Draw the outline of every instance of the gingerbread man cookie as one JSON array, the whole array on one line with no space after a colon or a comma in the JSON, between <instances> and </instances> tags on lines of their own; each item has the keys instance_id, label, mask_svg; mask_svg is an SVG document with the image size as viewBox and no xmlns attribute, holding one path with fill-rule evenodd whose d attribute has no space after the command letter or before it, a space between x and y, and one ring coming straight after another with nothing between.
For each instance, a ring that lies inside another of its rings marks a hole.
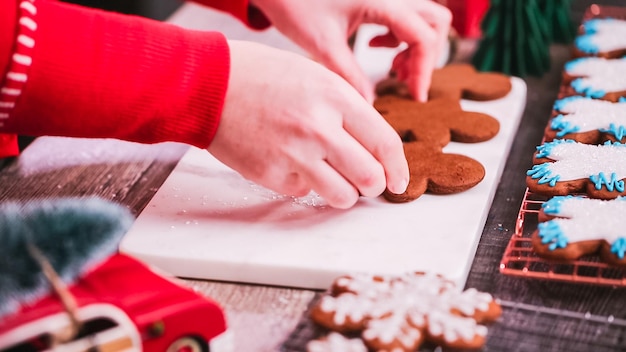
<instances>
[{"instance_id":1,"label":"gingerbread man cookie","mask_svg":"<svg viewBox=\"0 0 626 352\"><path fill-rule=\"evenodd\" d=\"M485 172L484 167L477 161L464 155L443 153L443 148L451 141L466 143L484 142L495 136L499 130L499 122L487 114L464 111L461 106L461 98L480 100L496 99L505 96L511 89L510 79L502 74L479 73L470 65L459 64L447 66L434 72L429 101L423 103L417 102L408 96L408 88L391 78L380 83L377 88L378 97L373 105L395 129L402 138L411 176L406 193L396 194L386 191L383 197L392 202L408 202L416 199L426 192L437 194L448 194L462 192L476 185L484 178Z\"/></svg>"},{"instance_id":2,"label":"gingerbread man cookie","mask_svg":"<svg viewBox=\"0 0 626 352\"><path fill-rule=\"evenodd\" d=\"M545 140L550 141L557 139L571 139L582 143L591 144L595 144L602 143L606 141L614 141L623 142L626 135L626 99L622 99L618 102L613 102L586 97L578 96L572 96L555 101L554 108L555 115L550 121L545 130Z\"/></svg>"},{"instance_id":3,"label":"gingerbread man cookie","mask_svg":"<svg viewBox=\"0 0 626 352\"><path fill-rule=\"evenodd\" d=\"M472 289L462 291L456 289L454 284L440 276L426 273L408 273L403 275L385 277L370 275L345 276L336 280L330 293L322 297L310 312L312 320L318 324L333 331L349 331L358 334L370 350L379 351L415 351L425 340L447 347L463 349L476 349L484 345L487 332L487 327L481 324L495 321L501 315L501 308L491 295Z\"/></svg>"},{"instance_id":4,"label":"gingerbread man cookie","mask_svg":"<svg viewBox=\"0 0 626 352\"><path fill-rule=\"evenodd\" d=\"M626 195L624 184L626 177L626 145L616 142L607 142L601 145L593 145L580 143L572 140L564 140L558 139L538 146L534 158L535 165L527 172L526 182L529 189L533 192L550 196L584 193L593 198L610 199Z\"/></svg>"},{"instance_id":5,"label":"gingerbread man cookie","mask_svg":"<svg viewBox=\"0 0 626 352\"><path fill-rule=\"evenodd\" d=\"M565 261L576 260L583 256L599 253L602 260L615 265L626 266L626 237L624 233L626 226L626 198L619 197L613 200L605 200L586 198L578 196L557 196L543 203L539 215L539 222L538 229L532 234L532 242L536 253L543 257Z\"/></svg>"}]
</instances>

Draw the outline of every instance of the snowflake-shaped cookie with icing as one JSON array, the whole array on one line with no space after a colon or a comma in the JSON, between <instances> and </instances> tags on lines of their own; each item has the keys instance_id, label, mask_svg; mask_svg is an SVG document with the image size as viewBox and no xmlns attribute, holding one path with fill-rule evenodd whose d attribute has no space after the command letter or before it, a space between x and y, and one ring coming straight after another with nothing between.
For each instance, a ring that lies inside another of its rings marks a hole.
<instances>
[{"instance_id":1,"label":"snowflake-shaped cookie with icing","mask_svg":"<svg viewBox=\"0 0 626 352\"><path fill-rule=\"evenodd\" d=\"M575 40L575 48L578 55L594 56L598 56L606 58L617 58L626 55L626 21L614 18L598 18L585 21L582 25L583 34L579 35Z\"/></svg>"},{"instance_id":2,"label":"snowflake-shaped cookie with icing","mask_svg":"<svg viewBox=\"0 0 626 352\"><path fill-rule=\"evenodd\" d=\"M604 142L608 140L613 141L623 142L626 136L626 99L621 99L620 102L613 102L586 97L578 96L571 96L556 101L553 108L556 114L547 126L545 132L545 140L550 141L556 139L571 139L582 143L591 144L596 144Z\"/></svg>"},{"instance_id":3,"label":"snowflake-shaped cookie with icing","mask_svg":"<svg viewBox=\"0 0 626 352\"><path fill-rule=\"evenodd\" d=\"M564 83L568 84L573 91L571 95L577 94L594 98L612 101L616 102L622 97L626 96L626 58L608 59L597 57L586 57L573 60L566 63L564 69Z\"/></svg>"},{"instance_id":4,"label":"snowflake-shaped cookie with icing","mask_svg":"<svg viewBox=\"0 0 626 352\"><path fill-rule=\"evenodd\" d=\"M607 142L601 145L593 145L580 143L572 140L564 140L558 139L538 146L534 158L535 165L527 172L526 182L529 189L534 192L550 196L584 193L593 198L610 199L625 195L626 163L626 144Z\"/></svg>"},{"instance_id":5,"label":"snowflake-shaped cookie with icing","mask_svg":"<svg viewBox=\"0 0 626 352\"><path fill-rule=\"evenodd\" d=\"M540 211L538 228L532 235L533 247L540 256L550 258L564 260L576 260L583 256L599 253L602 259L610 264L626 265L626 234L624 230L626 226L626 198L620 197L613 200L606 200L594 199L577 196L556 196L544 203Z\"/></svg>"},{"instance_id":6,"label":"snowflake-shaped cookie with icing","mask_svg":"<svg viewBox=\"0 0 626 352\"><path fill-rule=\"evenodd\" d=\"M362 339L356 338L349 338L337 332L332 332L329 334L319 339L313 340L307 343L307 352L369 352Z\"/></svg>"},{"instance_id":7,"label":"snowflake-shaped cookie with icing","mask_svg":"<svg viewBox=\"0 0 626 352\"><path fill-rule=\"evenodd\" d=\"M328 294L323 296L311 310L311 318L318 324L332 331L359 335L370 350L403 351L415 351L425 340L447 347L466 349L476 349L484 345L488 328L481 324L494 321L501 315L501 308L490 294L471 289L463 291L457 289L453 283L437 275L421 273L408 273L403 275L385 277L369 275L344 276L337 279Z\"/></svg>"}]
</instances>

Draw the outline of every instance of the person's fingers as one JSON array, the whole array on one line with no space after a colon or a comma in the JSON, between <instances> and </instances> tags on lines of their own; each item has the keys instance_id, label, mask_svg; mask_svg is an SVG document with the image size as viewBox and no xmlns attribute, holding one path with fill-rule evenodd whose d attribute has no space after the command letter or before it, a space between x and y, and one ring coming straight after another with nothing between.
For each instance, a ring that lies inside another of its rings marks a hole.
<instances>
[{"instance_id":1,"label":"person's fingers","mask_svg":"<svg viewBox=\"0 0 626 352\"><path fill-rule=\"evenodd\" d=\"M387 182L386 186L391 192L400 194L405 191L409 181L409 170L402 143L399 135L373 107L365 104L354 104L345 104L355 109L348 111L344 111L344 129L366 149L382 166L384 170Z\"/></svg>"},{"instance_id":2,"label":"person's fingers","mask_svg":"<svg viewBox=\"0 0 626 352\"><path fill-rule=\"evenodd\" d=\"M420 101L426 101L427 99L432 73L437 55L434 50L436 46L437 36L435 32L421 17L414 13L401 15L405 16L391 23L390 28L394 33L398 39L403 41L408 44L409 59L406 64L409 75L406 80L406 82L414 98Z\"/></svg>"},{"instance_id":3,"label":"person's fingers","mask_svg":"<svg viewBox=\"0 0 626 352\"><path fill-rule=\"evenodd\" d=\"M327 162L334 168L349 182L356 187L361 195L368 197L376 197L383 193L386 187L386 179L384 170L380 162L347 132L343 130L338 133L335 133L327 142L329 146L329 152L327 156Z\"/></svg>"},{"instance_id":4,"label":"person's fingers","mask_svg":"<svg viewBox=\"0 0 626 352\"><path fill-rule=\"evenodd\" d=\"M347 43L340 40L336 37L328 41L324 47L319 49L317 59L328 68L341 76L347 81L371 104L374 98L373 86L369 79L362 70Z\"/></svg>"},{"instance_id":5,"label":"person's fingers","mask_svg":"<svg viewBox=\"0 0 626 352\"><path fill-rule=\"evenodd\" d=\"M302 165L302 177L306 178L312 189L328 202L329 205L335 208L346 209L351 207L358 201L359 195L358 190L330 165L324 160L318 160Z\"/></svg>"},{"instance_id":6,"label":"person's fingers","mask_svg":"<svg viewBox=\"0 0 626 352\"><path fill-rule=\"evenodd\" d=\"M398 40L408 44L409 59L406 63L406 69L408 76L405 81L415 99L422 101L427 99L432 73L444 44L447 34L451 17L448 10L436 3L428 1L416 1L410 10L403 6L395 6L387 7L384 11L376 12L370 20L388 27Z\"/></svg>"},{"instance_id":7,"label":"person's fingers","mask_svg":"<svg viewBox=\"0 0 626 352\"><path fill-rule=\"evenodd\" d=\"M429 1L425 1L418 9L419 15L434 29L437 34L438 39L437 42L437 54L436 60L438 62L444 50L445 43L447 42L452 20L452 13L447 7L441 6L439 4Z\"/></svg>"}]
</instances>

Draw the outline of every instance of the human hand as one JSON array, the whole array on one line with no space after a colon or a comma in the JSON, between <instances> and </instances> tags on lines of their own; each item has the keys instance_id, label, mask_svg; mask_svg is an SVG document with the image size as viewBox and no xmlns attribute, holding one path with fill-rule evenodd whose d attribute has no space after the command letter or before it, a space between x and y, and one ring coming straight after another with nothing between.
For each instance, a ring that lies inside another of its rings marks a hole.
<instances>
[{"instance_id":1,"label":"human hand","mask_svg":"<svg viewBox=\"0 0 626 352\"><path fill-rule=\"evenodd\" d=\"M374 94L372 84L360 68L347 44L348 37L352 35L361 23L375 23L389 27L389 33L372 39L370 46L396 47L403 42L408 44L407 49L398 54L392 65L399 79L406 82L413 96L418 100L423 101L427 99L432 73L446 42L452 16L447 8L429 0L399 0L395 1L371 0L325 0L305 1L283 0L251 0L254 4L262 10L276 28L311 54L315 59L340 75L356 88L369 102L373 101Z\"/></svg>"},{"instance_id":2,"label":"human hand","mask_svg":"<svg viewBox=\"0 0 626 352\"><path fill-rule=\"evenodd\" d=\"M247 179L278 192L295 196L304 196L312 189L325 199L329 205L338 208L349 208L357 202L359 195L371 197L379 196L386 188L395 193L403 193L409 181L409 172L401 141L397 133L363 97L343 79L319 64L301 56L255 43L229 41L231 56L231 72L220 124L208 151L227 165L241 173Z\"/></svg>"}]
</instances>

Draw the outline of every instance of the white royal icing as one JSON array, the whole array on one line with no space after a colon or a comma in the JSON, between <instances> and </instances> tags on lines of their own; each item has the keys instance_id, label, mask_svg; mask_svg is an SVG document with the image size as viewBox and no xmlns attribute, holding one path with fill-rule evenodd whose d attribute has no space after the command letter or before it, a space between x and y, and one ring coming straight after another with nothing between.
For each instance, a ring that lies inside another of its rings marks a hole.
<instances>
[{"instance_id":1,"label":"white royal icing","mask_svg":"<svg viewBox=\"0 0 626 352\"><path fill-rule=\"evenodd\" d=\"M336 284L366 294L362 295L347 292L334 297L329 296L323 297L321 304L324 311L336 311L335 322L340 324L346 320L361 317L368 319L366 328L363 333L363 337L369 340L377 339L384 342L388 342L397 339L406 346L410 346L411 342L420 338L419 329L428 329L431 335L444 338L446 342L473 341L476 336L485 336L487 328L477 323L472 316L478 311L488 311L493 298L490 294L471 289L463 291L456 289L453 283L437 275L409 273L395 278L383 281L388 285L388 289L380 289L381 281L370 275L361 275L341 278ZM459 316L456 312L459 312L465 316ZM341 296L350 297L342 300ZM408 329L411 325L416 329Z\"/></svg>"},{"instance_id":2,"label":"white royal icing","mask_svg":"<svg viewBox=\"0 0 626 352\"><path fill-rule=\"evenodd\" d=\"M552 222L557 223L570 242L575 242L589 240L605 239L608 243L613 243L619 238L624 236L624 229L626 229L626 201L621 199L609 200L605 200L577 197L563 197L560 206L560 211L549 214L560 217L551 220Z\"/></svg>"},{"instance_id":3,"label":"white royal icing","mask_svg":"<svg viewBox=\"0 0 626 352\"><path fill-rule=\"evenodd\" d=\"M580 86L591 89L595 91L612 92L617 92L626 91L626 59L607 59L595 57L589 57L582 59L578 59L570 62L565 65L565 69L568 74L572 76L579 76L582 78L578 78Z\"/></svg>"},{"instance_id":4,"label":"white royal icing","mask_svg":"<svg viewBox=\"0 0 626 352\"><path fill-rule=\"evenodd\" d=\"M587 22L586 26L591 26L592 32L582 36L585 40L587 42L593 45L598 52L608 52L626 48L626 21L617 19L595 19Z\"/></svg>"},{"instance_id":5,"label":"white royal icing","mask_svg":"<svg viewBox=\"0 0 626 352\"><path fill-rule=\"evenodd\" d=\"M552 175L559 175L558 181L568 181L582 179L586 179L593 175L597 175L601 172L607 175L614 173L619 180L626 178L626 146L606 145L592 145L575 142L571 143L560 143L553 146L547 157L555 161L546 164L546 168L550 170Z\"/></svg>"},{"instance_id":6,"label":"white royal icing","mask_svg":"<svg viewBox=\"0 0 626 352\"><path fill-rule=\"evenodd\" d=\"M307 352L367 352L367 348L361 339L355 338L350 339L336 332L330 332L328 336L322 339L310 341L307 345Z\"/></svg>"},{"instance_id":7,"label":"white royal icing","mask_svg":"<svg viewBox=\"0 0 626 352\"><path fill-rule=\"evenodd\" d=\"M560 105L558 111L563 114L559 119L570 126L575 126L577 129L576 133L587 132L597 130L608 130L612 125L619 126L626 126L626 103L618 103L602 100L579 97L571 97L560 100Z\"/></svg>"}]
</instances>

